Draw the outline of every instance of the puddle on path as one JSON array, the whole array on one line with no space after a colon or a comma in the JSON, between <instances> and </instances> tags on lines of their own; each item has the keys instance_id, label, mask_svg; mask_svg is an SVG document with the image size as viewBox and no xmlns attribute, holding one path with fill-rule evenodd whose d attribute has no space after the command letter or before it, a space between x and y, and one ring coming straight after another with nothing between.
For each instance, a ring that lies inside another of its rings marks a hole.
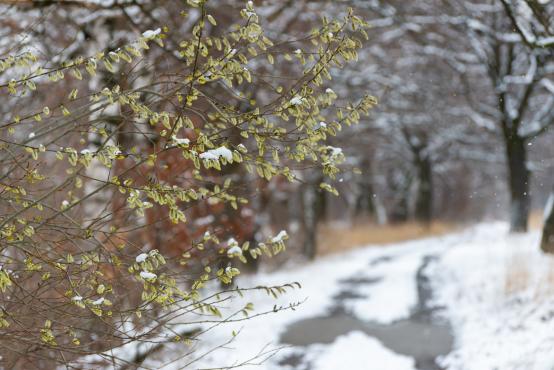
<instances>
[{"instance_id":1,"label":"puddle on path","mask_svg":"<svg viewBox=\"0 0 554 370\"><path fill-rule=\"evenodd\" d=\"M432 316L436 308L429 307L429 302L432 294L428 280L424 274L424 269L435 257L425 256L417 274L418 302L410 318L387 325L363 321L348 313L340 303L344 299L365 299L365 297L347 289L340 292L335 298L337 305L327 316L310 318L295 323L289 327L281 337L281 343L302 347L317 343L328 344L334 342L337 337L356 330L378 339L382 344L396 353L405 355L415 358L417 370L442 370L434 361L439 356L446 355L452 350L453 338L448 323L439 321ZM309 369L309 365L305 363L297 352L289 358L282 359L281 365L288 365L299 370ZM340 282L352 286L359 284L372 284L379 280L369 279L364 281L348 279Z\"/></svg>"}]
</instances>

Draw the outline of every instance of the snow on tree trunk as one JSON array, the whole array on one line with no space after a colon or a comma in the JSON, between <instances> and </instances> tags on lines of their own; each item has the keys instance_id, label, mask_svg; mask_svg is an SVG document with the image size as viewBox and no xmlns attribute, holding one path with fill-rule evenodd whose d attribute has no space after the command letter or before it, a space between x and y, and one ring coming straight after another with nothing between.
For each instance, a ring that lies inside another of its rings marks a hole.
<instances>
[{"instance_id":1,"label":"snow on tree trunk","mask_svg":"<svg viewBox=\"0 0 554 370\"><path fill-rule=\"evenodd\" d=\"M540 247L543 252L547 253L554 254L554 187L550 194L545 207L544 214L544 223L542 232L541 243Z\"/></svg>"},{"instance_id":2,"label":"snow on tree trunk","mask_svg":"<svg viewBox=\"0 0 554 370\"><path fill-rule=\"evenodd\" d=\"M382 202L380 198L377 194L373 194L373 199L375 207L376 221L378 225L384 225L388 223L388 219L386 209Z\"/></svg>"},{"instance_id":3,"label":"snow on tree trunk","mask_svg":"<svg viewBox=\"0 0 554 370\"><path fill-rule=\"evenodd\" d=\"M508 137L506 144L508 164L508 171L511 200L510 215L510 230L513 232L527 232L528 220L530 204L529 193L529 181L530 175L526 163L526 152L524 140L516 136Z\"/></svg>"}]
</instances>

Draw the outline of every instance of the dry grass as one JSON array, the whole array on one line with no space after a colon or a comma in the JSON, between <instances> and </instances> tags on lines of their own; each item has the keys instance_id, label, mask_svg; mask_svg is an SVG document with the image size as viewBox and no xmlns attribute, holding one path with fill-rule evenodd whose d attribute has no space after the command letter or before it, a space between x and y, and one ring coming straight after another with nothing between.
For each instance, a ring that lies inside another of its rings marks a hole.
<instances>
[{"instance_id":1,"label":"dry grass","mask_svg":"<svg viewBox=\"0 0 554 370\"><path fill-rule=\"evenodd\" d=\"M534 284L538 285L535 290L536 298L537 299L554 294L554 260L550 260L546 262L550 266L537 279L533 279L533 273L536 272L538 266L533 266L528 255L521 253L516 253L509 257L506 268L505 286L504 289L507 296L519 293L529 289ZM542 229L543 221L543 210L535 210L530 213L529 222L529 230L538 230Z\"/></svg>"},{"instance_id":2,"label":"dry grass","mask_svg":"<svg viewBox=\"0 0 554 370\"><path fill-rule=\"evenodd\" d=\"M529 226L530 230L539 230L542 228L543 222L543 210L535 210L530 213L529 222Z\"/></svg>"},{"instance_id":3,"label":"dry grass","mask_svg":"<svg viewBox=\"0 0 554 370\"><path fill-rule=\"evenodd\" d=\"M530 286L531 282L531 272L528 265L527 260L524 256L513 255L507 262L505 282L504 291L507 296L523 292Z\"/></svg>"},{"instance_id":4,"label":"dry grass","mask_svg":"<svg viewBox=\"0 0 554 370\"><path fill-rule=\"evenodd\" d=\"M394 225L377 225L369 221L358 221L353 225L327 224L321 225L318 234L318 255L324 255L341 252L353 249L361 246L373 244L382 245L433 236L445 234L456 229L455 225L443 222L434 222L430 225L426 226L413 222Z\"/></svg>"},{"instance_id":5,"label":"dry grass","mask_svg":"<svg viewBox=\"0 0 554 370\"><path fill-rule=\"evenodd\" d=\"M554 259L543 256L538 260L531 257L528 252L515 252L507 261L504 291L506 296L512 296L530 290L533 292L533 301L541 301L545 299L551 299L554 294Z\"/></svg>"}]
</instances>

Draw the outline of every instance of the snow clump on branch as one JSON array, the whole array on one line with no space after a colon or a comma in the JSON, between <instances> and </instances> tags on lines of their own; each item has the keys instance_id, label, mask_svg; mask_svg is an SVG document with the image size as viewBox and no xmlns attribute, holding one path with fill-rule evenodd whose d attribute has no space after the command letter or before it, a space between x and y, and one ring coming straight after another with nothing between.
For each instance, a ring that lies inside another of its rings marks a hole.
<instances>
[{"instance_id":1,"label":"snow clump on branch","mask_svg":"<svg viewBox=\"0 0 554 370\"><path fill-rule=\"evenodd\" d=\"M216 149L212 149L200 154L199 156L201 159L210 160L218 160L221 158L223 158L229 162L232 162L232 152L227 148L223 146Z\"/></svg>"}]
</instances>

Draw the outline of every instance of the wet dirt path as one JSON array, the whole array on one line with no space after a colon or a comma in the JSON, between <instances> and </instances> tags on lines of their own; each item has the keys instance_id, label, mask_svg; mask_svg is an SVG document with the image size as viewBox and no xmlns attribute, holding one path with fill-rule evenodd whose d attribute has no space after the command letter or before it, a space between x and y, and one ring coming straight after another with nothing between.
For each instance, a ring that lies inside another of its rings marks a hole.
<instances>
[{"instance_id":1,"label":"wet dirt path","mask_svg":"<svg viewBox=\"0 0 554 370\"><path fill-rule=\"evenodd\" d=\"M438 320L434 314L439 308L431 306L432 291L428 279L424 274L425 268L438 256L434 255L428 255L423 257L416 276L417 283L418 301L409 318L397 321L390 324L382 324L364 321L354 316L342 303L346 299L362 299L367 298L356 292L355 285L370 285L376 283L380 279L354 278L341 281L343 288L334 298L334 305L328 315L301 320L288 327L281 337L281 343L302 347L318 343L327 344L334 342L336 338L352 331L360 331L379 340L384 346L397 353L414 358L417 370L443 370L435 361L437 357L447 354L452 350L453 340L450 328L447 322ZM310 370L310 365L302 361L302 355L296 354L282 360L281 364L290 366L296 370ZM371 262L371 264L384 263L394 263L394 259L384 257ZM371 368L367 370L379 370L377 363L375 369Z\"/></svg>"}]
</instances>

